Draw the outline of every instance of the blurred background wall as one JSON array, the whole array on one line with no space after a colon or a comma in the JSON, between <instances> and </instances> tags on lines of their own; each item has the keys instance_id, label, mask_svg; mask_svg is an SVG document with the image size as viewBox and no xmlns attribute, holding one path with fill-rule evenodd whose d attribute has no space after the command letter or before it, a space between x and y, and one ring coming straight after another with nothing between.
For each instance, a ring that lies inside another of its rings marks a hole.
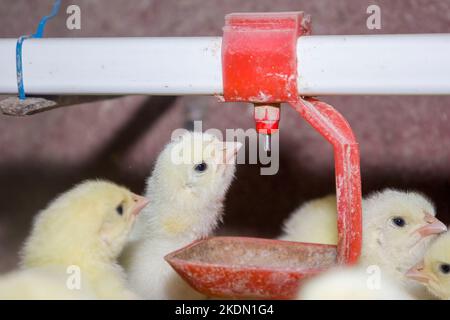
<instances>
[{"instance_id":1,"label":"blurred background wall","mask_svg":"<svg viewBox=\"0 0 450 320\"><path fill-rule=\"evenodd\" d=\"M24 238L27 234L34 214L59 193L86 178L106 178L125 185L137 192L142 192L156 157L174 129L185 126L193 110L204 121L203 128L249 128L254 126L250 110L245 104L222 104L212 97L159 97L129 96L121 98L63 108L23 118L16 118L0 115L0 273L13 268L17 262L17 253ZM128 36L201 36L220 35L226 13L244 11L279 11L302 10L312 15L314 34L434 33L450 31L450 0L369 1L365 0L153 0L74 0L63 2L60 15L47 26L46 37ZM449 223L450 163L450 97L403 97L338 96L322 98L337 108L350 122L360 143L363 186L363 194L386 187L420 190L436 202L439 215ZM226 213L221 233L271 237L279 234L281 223L293 209L306 200L334 192L333 160L331 147L289 108L285 106L282 111L280 146L280 170L276 176L259 176L259 165L240 165L226 202ZM0 5L0 37L16 37L34 31L40 18L49 12L54 0L1 0ZM81 7L81 30L67 30L65 24L65 7L75 3ZM366 9L371 4L380 5L382 14L382 30L368 30L366 26Z\"/></svg>"}]
</instances>

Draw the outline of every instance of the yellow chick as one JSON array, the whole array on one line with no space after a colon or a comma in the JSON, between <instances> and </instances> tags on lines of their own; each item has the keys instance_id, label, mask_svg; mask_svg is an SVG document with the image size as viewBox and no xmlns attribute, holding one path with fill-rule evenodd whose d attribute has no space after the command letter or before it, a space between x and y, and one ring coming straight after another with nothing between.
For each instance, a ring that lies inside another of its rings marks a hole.
<instances>
[{"instance_id":1,"label":"yellow chick","mask_svg":"<svg viewBox=\"0 0 450 320\"><path fill-rule=\"evenodd\" d=\"M450 232L447 232L439 237L430 247L426 253L422 262L421 262L407 272L406 276L423 284L434 297L445 300L450 300Z\"/></svg>"},{"instance_id":2,"label":"yellow chick","mask_svg":"<svg viewBox=\"0 0 450 320\"><path fill-rule=\"evenodd\" d=\"M446 231L446 226L435 217L435 209L431 202L422 195L414 192L404 192L389 189L374 194L363 200L363 240L360 264L364 266L377 265L390 277L401 283L407 289L409 293L417 297L423 297L424 290L413 281L405 277L405 273L421 259L432 240L440 233ZM337 244L337 231L335 198L331 196L308 203L293 214L286 223L285 232L281 239L287 240L333 244ZM314 208L319 208L319 216L315 216Z\"/></svg>"},{"instance_id":3,"label":"yellow chick","mask_svg":"<svg viewBox=\"0 0 450 320\"><path fill-rule=\"evenodd\" d=\"M183 247L200 238L210 235L221 220L225 196L234 176L236 155L242 144L235 142L224 142L209 134L194 132L189 132L168 144L158 157L152 175L148 180L146 195L152 199L152 206L146 209L139 218L136 229L133 233L133 240L125 250L122 261L128 274L133 289L142 297L146 299L200 299L204 297L189 287L176 273L164 259L167 254Z\"/></svg>"},{"instance_id":4,"label":"yellow chick","mask_svg":"<svg viewBox=\"0 0 450 320\"><path fill-rule=\"evenodd\" d=\"M95 295L90 288L80 288L75 290L69 290L67 284L68 278L68 274L57 268L37 268L17 271L1 276L0 277L0 300L89 300L95 299Z\"/></svg>"},{"instance_id":5,"label":"yellow chick","mask_svg":"<svg viewBox=\"0 0 450 320\"><path fill-rule=\"evenodd\" d=\"M330 195L325 197L309 201L304 204L297 209L284 224L284 233L279 239L281 240L303 242L330 244L336 245L338 241L336 214L337 216L336 205L336 195Z\"/></svg>"},{"instance_id":6,"label":"yellow chick","mask_svg":"<svg viewBox=\"0 0 450 320\"><path fill-rule=\"evenodd\" d=\"M105 181L86 181L58 197L45 209L38 214L34 222L31 234L26 241L22 253L22 267L26 269L57 270L58 277L66 272L66 281L71 279L79 282L77 289L90 289L97 299L120 299L137 298L127 289L125 275L122 269L117 263L117 257L121 252L138 214L148 203L146 198L133 194L127 189Z\"/></svg>"},{"instance_id":7,"label":"yellow chick","mask_svg":"<svg viewBox=\"0 0 450 320\"><path fill-rule=\"evenodd\" d=\"M301 287L297 297L300 300L412 300L412 297L394 282L386 277L382 277L382 273L378 270L365 270L359 267L337 267L310 279Z\"/></svg>"}]
</instances>

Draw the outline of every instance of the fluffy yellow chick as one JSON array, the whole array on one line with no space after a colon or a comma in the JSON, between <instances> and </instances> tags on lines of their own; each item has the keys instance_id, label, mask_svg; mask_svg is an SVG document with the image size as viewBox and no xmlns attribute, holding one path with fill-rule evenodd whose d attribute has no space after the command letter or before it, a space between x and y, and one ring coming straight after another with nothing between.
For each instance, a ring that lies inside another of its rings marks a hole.
<instances>
[{"instance_id":1,"label":"fluffy yellow chick","mask_svg":"<svg viewBox=\"0 0 450 320\"><path fill-rule=\"evenodd\" d=\"M284 224L284 233L280 238L281 240L303 242L330 244L335 244L338 242L337 225L336 214L337 216L336 206L336 196L331 195L307 202L297 209Z\"/></svg>"},{"instance_id":2,"label":"fluffy yellow chick","mask_svg":"<svg viewBox=\"0 0 450 320\"><path fill-rule=\"evenodd\" d=\"M445 300L450 300L450 232L447 232L439 237L430 247L424 256L424 260L407 272L406 276L423 284L434 297Z\"/></svg>"},{"instance_id":3,"label":"fluffy yellow chick","mask_svg":"<svg viewBox=\"0 0 450 320\"><path fill-rule=\"evenodd\" d=\"M195 133L189 132L168 144L159 156L152 174L148 181L146 195L152 199L152 206L146 209L140 217L132 238L134 239L126 249L122 260L129 277L133 289L141 296L146 299L199 299L204 297L192 289L181 279L164 259L165 255L183 247L198 239L209 235L221 220L223 209L223 202L234 175L236 154L241 147L240 143L219 141L216 137L203 133Z\"/></svg>"},{"instance_id":4,"label":"fluffy yellow chick","mask_svg":"<svg viewBox=\"0 0 450 320\"><path fill-rule=\"evenodd\" d=\"M394 282L386 277L382 277L382 274L374 270L365 270L359 267L346 268L340 267L328 271L307 281L300 289L297 299L304 300L411 300L412 297Z\"/></svg>"},{"instance_id":5,"label":"fluffy yellow chick","mask_svg":"<svg viewBox=\"0 0 450 320\"><path fill-rule=\"evenodd\" d=\"M446 230L446 226L435 218L435 209L431 202L422 195L414 192L404 192L389 189L374 194L363 200L363 235L362 254L359 263L364 266L377 265L391 278L400 281L411 294L421 298L425 291L413 281L405 277L405 273L421 259L432 240L439 234ZM333 244L337 243L336 207L334 198L330 196L311 202L294 213L286 223L285 232L281 239L308 242L313 242ZM315 216L314 208L320 208L319 215Z\"/></svg>"},{"instance_id":6,"label":"fluffy yellow chick","mask_svg":"<svg viewBox=\"0 0 450 320\"><path fill-rule=\"evenodd\" d=\"M1 276L0 277L0 300L80 300L95 299L95 295L90 288L82 288L75 290L69 290L67 284L68 278L68 274L63 272L58 268L37 268L17 271Z\"/></svg>"},{"instance_id":7,"label":"fluffy yellow chick","mask_svg":"<svg viewBox=\"0 0 450 320\"><path fill-rule=\"evenodd\" d=\"M78 272L80 283L79 287L83 290L89 288L97 299L125 299L137 297L126 288L125 276L123 271L116 261L124 246L133 225L138 214L148 202L146 198L133 194L127 189L105 181L86 181L58 197L45 209L38 214L34 222L31 234L25 243L22 253L22 266L27 269L58 270L58 274L66 274L73 276Z\"/></svg>"}]
</instances>

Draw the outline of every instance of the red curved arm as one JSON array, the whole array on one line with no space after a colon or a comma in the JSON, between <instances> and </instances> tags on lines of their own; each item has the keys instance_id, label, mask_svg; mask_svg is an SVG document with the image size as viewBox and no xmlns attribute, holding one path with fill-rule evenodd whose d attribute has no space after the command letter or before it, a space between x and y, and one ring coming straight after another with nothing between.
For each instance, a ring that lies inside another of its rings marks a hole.
<instances>
[{"instance_id":1,"label":"red curved arm","mask_svg":"<svg viewBox=\"0 0 450 320\"><path fill-rule=\"evenodd\" d=\"M338 244L337 249L338 263L345 264L352 264L357 262L361 251L362 235L361 198L361 188L360 165L359 148L351 128L343 116L331 106L324 102L314 99L310 99L304 100L299 98L290 103L310 125L320 133L326 140L332 144L334 149L337 203L338 215Z\"/></svg>"}]
</instances>

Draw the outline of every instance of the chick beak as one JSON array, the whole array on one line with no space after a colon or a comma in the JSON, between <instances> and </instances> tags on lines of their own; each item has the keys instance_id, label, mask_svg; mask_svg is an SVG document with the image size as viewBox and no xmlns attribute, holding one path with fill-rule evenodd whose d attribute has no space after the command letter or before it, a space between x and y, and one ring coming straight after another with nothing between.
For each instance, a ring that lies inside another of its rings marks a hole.
<instances>
[{"instance_id":1,"label":"chick beak","mask_svg":"<svg viewBox=\"0 0 450 320\"><path fill-rule=\"evenodd\" d=\"M427 283L432 280L431 279L426 273L424 269L424 266L423 261L412 268L405 274L407 278L409 278L417 281L423 283Z\"/></svg>"},{"instance_id":2,"label":"chick beak","mask_svg":"<svg viewBox=\"0 0 450 320\"><path fill-rule=\"evenodd\" d=\"M145 197L134 194L133 193L132 198L134 202L134 206L132 210L132 214L135 216L137 216L141 211L149 202L150 201L146 198Z\"/></svg>"},{"instance_id":3,"label":"chick beak","mask_svg":"<svg viewBox=\"0 0 450 320\"><path fill-rule=\"evenodd\" d=\"M432 215L426 212L425 217L426 225L418 229L417 231L422 237L426 237L432 235L439 234L443 232L447 231L447 229L446 225L442 223L442 222Z\"/></svg>"},{"instance_id":4,"label":"chick beak","mask_svg":"<svg viewBox=\"0 0 450 320\"><path fill-rule=\"evenodd\" d=\"M242 143L238 142L224 142L224 152L225 164L229 164L233 163L240 149L243 145Z\"/></svg>"}]
</instances>

